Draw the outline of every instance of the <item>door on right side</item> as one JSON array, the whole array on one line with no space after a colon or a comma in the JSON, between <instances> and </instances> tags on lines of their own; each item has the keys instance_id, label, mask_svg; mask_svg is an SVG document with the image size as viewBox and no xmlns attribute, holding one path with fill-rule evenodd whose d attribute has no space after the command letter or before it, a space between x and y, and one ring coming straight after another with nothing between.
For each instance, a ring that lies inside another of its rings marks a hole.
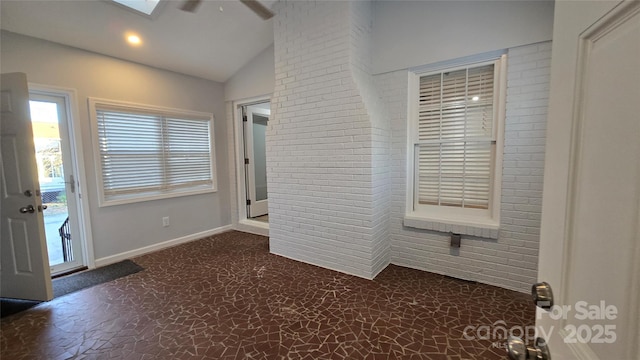
<instances>
[{"instance_id":1,"label":"door on right side","mask_svg":"<svg viewBox=\"0 0 640 360\"><path fill-rule=\"evenodd\" d=\"M640 359L640 173L640 1L573 1L557 0L555 7L550 93L539 265L539 281L548 283L552 289L554 305L549 312L538 308L536 323L539 336L545 337L553 359L586 359L617 360Z\"/></svg>"}]
</instances>

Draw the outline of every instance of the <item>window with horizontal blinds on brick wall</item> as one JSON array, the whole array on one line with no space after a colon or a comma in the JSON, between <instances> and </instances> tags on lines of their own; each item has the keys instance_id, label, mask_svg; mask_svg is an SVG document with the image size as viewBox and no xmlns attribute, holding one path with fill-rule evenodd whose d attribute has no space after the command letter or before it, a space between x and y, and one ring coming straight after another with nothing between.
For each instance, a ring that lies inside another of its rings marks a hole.
<instances>
[{"instance_id":1,"label":"window with horizontal blinds on brick wall","mask_svg":"<svg viewBox=\"0 0 640 360\"><path fill-rule=\"evenodd\" d=\"M423 76L419 79L418 141L416 150L417 162L417 202L421 205L433 205L483 209L488 209L491 190L492 154L494 150L493 126L494 112L494 64Z\"/></svg>"},{"instance_id":2,"label":"window with horizontal blinds on brick wall","mask_svg":"<svg viewBox=\"0 0 640 360\"><path fill-rule=\"evenodd\" d=\"M189 116L178 116L142 110L112 108L97 104L96 109L96 118L98 137L98 144L104 196L106 201L126 197L131 197L205 189L213 189L214 185L213 176L211 142L211 119L190 118Z\"/></svg>"}]
</instances>

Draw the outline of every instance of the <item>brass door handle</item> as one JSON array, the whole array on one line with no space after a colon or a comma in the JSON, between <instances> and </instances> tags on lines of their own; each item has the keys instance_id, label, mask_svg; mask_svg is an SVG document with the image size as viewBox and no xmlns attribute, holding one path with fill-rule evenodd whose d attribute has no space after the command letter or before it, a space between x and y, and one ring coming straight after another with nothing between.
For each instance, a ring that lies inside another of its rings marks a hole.
<instances>
[{"instance_id":1,"label":"brass door handle","mask_svg":"<svg viewBox=\"0 0 640 360\"><path fill-rule=\"evenodd\" d=\"M545 310L549 311L553 307L554 303L554 298L552 290L550 285L546 282L541 282L533 285L531 293L535 305Z\"/></svg>"},{"instance_id":2,"label":"brass door handle","mask_svg":"<svg viewBox=\"0 0 640 360\"><path fill-rule=\"evenodd\" d=\"M509 336L507 343L507 350L509 359L514 360L551 360L551 355L545 340L540 337L536 338L534 348L527 347L523 340L517 337Z\"/></svg>"}]
</instances>

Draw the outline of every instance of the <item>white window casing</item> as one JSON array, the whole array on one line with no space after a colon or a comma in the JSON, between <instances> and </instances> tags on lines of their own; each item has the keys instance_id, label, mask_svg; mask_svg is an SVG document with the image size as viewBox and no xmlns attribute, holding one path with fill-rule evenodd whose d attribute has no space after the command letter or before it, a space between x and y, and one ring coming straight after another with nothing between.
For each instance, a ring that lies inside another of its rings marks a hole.
<instances>
[{"instance_id":1,"label":"white window casing","mask_svg":"<svg viewBox=\"0 0 640 360\"><path fill-rule=\"evenodd\" d=\"M213 114L90 98L89 107L92 126L94 153L100 206L106 206L212 192L217 191L214 143Z\"/></svg>"},{"instance_id":2,"label":"white window casing","mask_svg":"<svg viewBox=\"0 0 640 360\"><path fill-rule=\"evenodd\" d=\"M453 232L495 238L499 228L499 224L506 88L506 54L497 59L429 72L410 72L409 85L408 168L406 226L439 231Z\"/></svg>"}]
</instances>

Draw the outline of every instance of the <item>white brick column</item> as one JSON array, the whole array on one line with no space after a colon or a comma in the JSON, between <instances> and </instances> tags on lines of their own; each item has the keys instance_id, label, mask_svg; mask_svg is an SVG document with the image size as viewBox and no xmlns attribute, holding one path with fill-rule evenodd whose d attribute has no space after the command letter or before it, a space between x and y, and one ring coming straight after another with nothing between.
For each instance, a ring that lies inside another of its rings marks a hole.
<instances>
[{"instance_id":1,"label":"white brick column","mask_svg":"<svg viewBox=\"0 0 640 360\"><path fill-rule=\"evenodd\" d=\"M267 132L270 229L270 247L272 253L367 278L372 278L387 265L389 260L388 220L388 164L385 156L390 142L382 111L377 111L372 118L367 106L376 110L380 106L369 70L369 54L371 10L369 3L294 1L281 1L276 5L274 18L276 85L272 101L272 116Z\"/></svg>"}]
</instances>

